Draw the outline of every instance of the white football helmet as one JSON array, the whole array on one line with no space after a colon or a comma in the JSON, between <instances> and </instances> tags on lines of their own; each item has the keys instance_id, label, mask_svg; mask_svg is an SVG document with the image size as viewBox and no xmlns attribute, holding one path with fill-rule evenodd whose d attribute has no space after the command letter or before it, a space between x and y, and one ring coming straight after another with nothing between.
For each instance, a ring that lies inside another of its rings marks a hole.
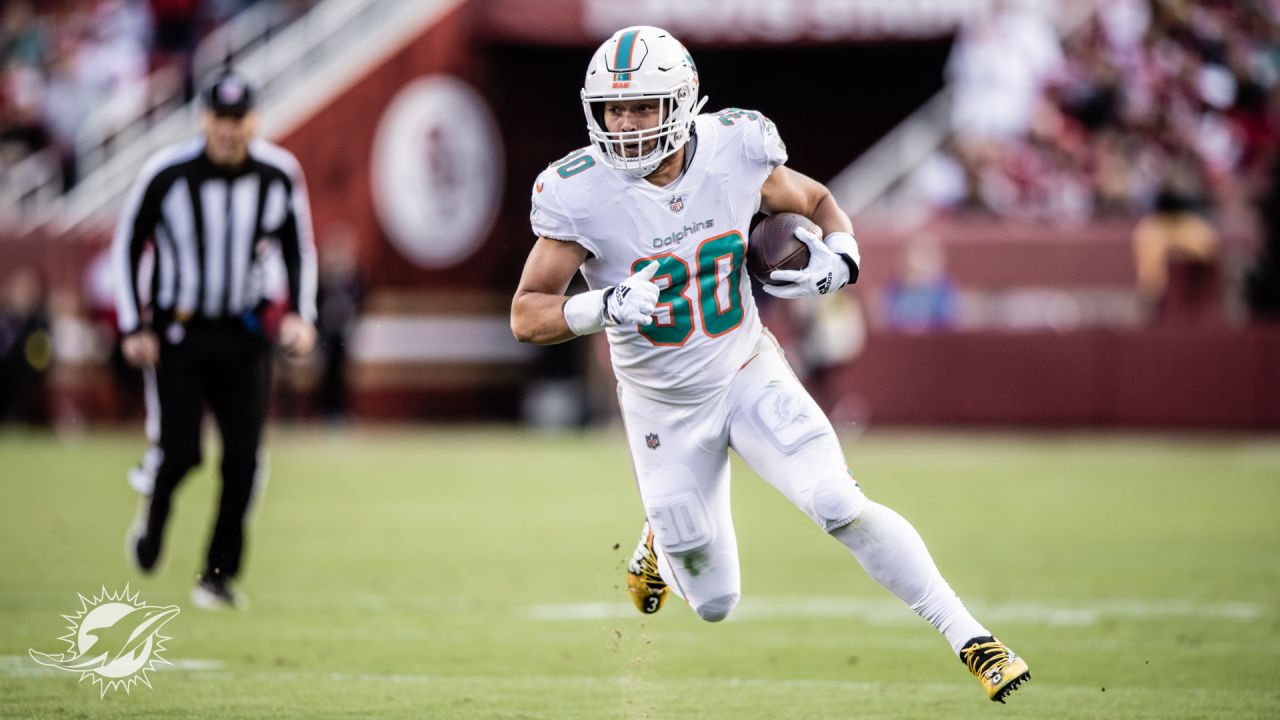
<instances>
[{"instance_id":1,"label":"white football helmet","mask_svg":"<svg viewBox=\"0 0 1280 720\"><path fill-rule=\"evenodd\" d=\"M581 96L590 139L601 151L607 163L636 177L643 177L653 172L663 160L675 152L689 140L691 123L708 99L699 100L699 79L694 61L684 46L664 29L650 26L632 26L618 31L597 50L588 67ZM620 100L655 99L659 101L659 123L656 128L629 132L608 132L604 120L604 108L607 101ZM652 141L655 146L646 153L643 146ZM634 146L630 156L625 150L628 145Z\"/></svg>"}]
</instances>

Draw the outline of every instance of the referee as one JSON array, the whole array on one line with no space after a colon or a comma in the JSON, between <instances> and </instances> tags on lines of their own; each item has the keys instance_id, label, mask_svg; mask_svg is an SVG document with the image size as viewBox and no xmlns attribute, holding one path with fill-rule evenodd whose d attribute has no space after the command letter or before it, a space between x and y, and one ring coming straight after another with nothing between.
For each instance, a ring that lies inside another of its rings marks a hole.
<instances>
[{"instance_id":1,"label":"referee","mask_svg":"<svg viewBox=\"0 0 1280 720\"><path fill-rule=\"evenodd\" d=\"M172 495L187 473L201 462L201 427L206 404L211 410L223 442L221 499L205 562L192 595L193 604L210 609L243 605L243 597L233 588L244 552L245 519L253 496L270 383L270 344L264 330L263 311L266 303L260 259L272 255L270 244L277 244L287 275L291 306L279 325L279 340L288 353L307 354L315 343L316 264L308 200L299 163L286 149L253 138L257 120L254 89L240 76L229 72L216 79L204 93L203 133L191 141L162 150L149 160L127 196L113 241L112 261L117 278L117 308L123 355L132 365L154 369L156 396L148 405L159 409L159 462L152 491L127 539L126 555L143 573L153 572L161 554ZM154 269L145 279L140 267L149 248ZM150 292L138 292L145 282Z\"/></svg>"}]
</instances>

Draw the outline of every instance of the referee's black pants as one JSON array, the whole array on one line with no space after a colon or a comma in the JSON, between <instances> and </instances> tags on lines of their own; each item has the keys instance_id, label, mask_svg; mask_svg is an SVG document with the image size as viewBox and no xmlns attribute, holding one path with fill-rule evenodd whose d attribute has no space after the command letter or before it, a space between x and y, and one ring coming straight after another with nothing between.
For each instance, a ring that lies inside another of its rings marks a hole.
<instances>
[{"instance_id":1,"label":"referee's black pants","mask_svg":"<svg viewBox=\"0 0 1280 720\"><path fill-rule=\"evenodd\" d=\"M161 543L174 491L190 470L201 463L202 419L206 403L216 420L223 447L221 466L222 485L220 502L210 541L203 576L233 578L239 573L244 549L244 524L253 495L258 466L258 454L267 410L271 368L270 344L262 335L250 332L241 321L235 319L216 322L197 321L176 332L160 327L161 352L156 374L160 416L160 447L162 455L148 517L147 536Z\"/></svg>"}]
</instances>

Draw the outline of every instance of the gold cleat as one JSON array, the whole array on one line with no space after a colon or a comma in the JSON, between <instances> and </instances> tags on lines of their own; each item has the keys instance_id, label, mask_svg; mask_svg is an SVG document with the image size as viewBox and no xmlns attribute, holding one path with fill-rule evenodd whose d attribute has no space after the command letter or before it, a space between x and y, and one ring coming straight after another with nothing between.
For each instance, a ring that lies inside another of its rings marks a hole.
<instances>
[{"instance_id":1,"label":"gold cleat","mask_svg":"<svg viewBox=\"0 0 1280 720\"><path fill-rule=\"evenodd\" d=\"M992 701L1004 703L1007 696L1031 678L1029 668L1026 662L1014 653L1002 642L990 635L971 639L960 652L960 658L981 683Z\"/></svg>"},{"instance_id":2,"label":"gold cleat","mask_svg":"<svg viewBox=\"0 0 1280 720\"><path fill-rule=\"evenodd\" d=\"M643 526L639 543L627 567L627 581L628 593L638 610L644 614L652 614L658 612L664 604L669 591L666 583L659 574L657 559L654 547L654 535L647 520Z\"/></svg>"}]
</instances>

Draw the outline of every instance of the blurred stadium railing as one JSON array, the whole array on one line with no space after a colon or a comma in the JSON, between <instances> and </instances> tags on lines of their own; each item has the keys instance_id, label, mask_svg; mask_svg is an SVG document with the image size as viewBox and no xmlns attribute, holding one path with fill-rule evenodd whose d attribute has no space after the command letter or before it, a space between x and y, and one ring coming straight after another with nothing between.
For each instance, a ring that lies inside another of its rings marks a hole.
<instances>
[{"instance_id":1,"label":"blurred stadium railing","mask_svg":"<svg viewBox=\"0 0 1280 720\"><path fill-rule=\"evenodd\" d=\"M261 94L266 137L280 138L299 117L305 117L342 85L345 74L366 68L383 43L395 46L398 34L412 32L451 3L402 0L324 0L296 19L278 1L254 4L210 32L195 48L191 73L197 86L222 67L232 65L256 82ZM198 99L188 99L182 76L171 66L163 66L146 78L146 103L138 104L120 96L91 111L76 137L75 166L81 179L65 196L55 191L62 178L56 174L31 172L4 188L3 207L22 206L25 223L50 223L56 231L65 231L114 212L142 162L159 148L192 135L200 110ZM382 43L369 43L370 37L382 39Z\"/></svg>"}]
</instances>

